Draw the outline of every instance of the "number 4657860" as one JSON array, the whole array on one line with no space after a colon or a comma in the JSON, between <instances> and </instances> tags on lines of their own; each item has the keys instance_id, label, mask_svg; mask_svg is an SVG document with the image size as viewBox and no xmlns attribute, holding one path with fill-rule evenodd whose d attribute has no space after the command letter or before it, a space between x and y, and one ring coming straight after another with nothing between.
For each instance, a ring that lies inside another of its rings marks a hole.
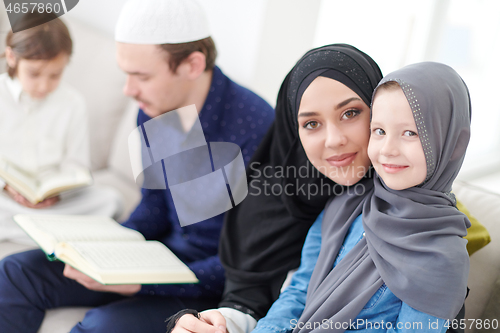
<instances>
[{"instance_id":1,"label":"number 4657860","mask_svg":"<svg viewBox=\"0 0 500 333\"><path fill-rule=\"evenodd\" d=\"M61 5L58 3L53 4L51 3L14 3L14 4L10 3L5 10L9 13L26 13L30 12L33 13L37 12L41 14L42 13L60 13L61 9Z\"/></svg>"},{"instance_id":2,"label":"number 4657860","mask_svg":"<svg viewBox=\"0 0 500 333\"><path fill-rule=\"evenodd\" d=\"M499 323L497 319L492 320L488 319L480 320L482 319L459 319L461 320L454 319L446 322L445 327L455 329L463 329L467 328L472 329L492 329L497 330L499 326Z\"/></svg>"}]
</instances>

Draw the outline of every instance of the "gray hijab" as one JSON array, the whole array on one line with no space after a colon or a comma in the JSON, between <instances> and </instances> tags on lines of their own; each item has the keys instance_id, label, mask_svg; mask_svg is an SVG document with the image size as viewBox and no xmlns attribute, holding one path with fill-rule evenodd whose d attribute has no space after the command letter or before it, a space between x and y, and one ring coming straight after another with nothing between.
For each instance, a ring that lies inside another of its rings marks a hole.
<instances>
[{"instance_id":1,"label":"gray hijab","mask_svg":"<svg viewBox=\"0 0 500 333\"><path fill-rule=\"evenodd\" d=\"M425 62L405 67L386 76L377 87L388 81L397 81L402 88L411 107L425 155L427 166L427 177L421 185L400 191L395 191L387 187L377 174L373 180L365 179L358 183L364 186L364 193L348 191L328 203L323 220L321 251L308 288L306 305L299 322L322 323L324 319L331 320L328 331L341 332L346 330L335 323L348 323L356 318L366 304L383 283L400 299L413 308L439 318L452 319L457 315L465 299L469 265L465 236L470 223L466 217L456 209L454 196L450 193L452 184L462 164L470 135L470 101L467 87L461 78L452 68L439 63ZM366 236L332 269L335 258L350 226L356 217L361 213ZM305 328L294 332L308 332L312 330Z\"/></svg>"}]
</instances>

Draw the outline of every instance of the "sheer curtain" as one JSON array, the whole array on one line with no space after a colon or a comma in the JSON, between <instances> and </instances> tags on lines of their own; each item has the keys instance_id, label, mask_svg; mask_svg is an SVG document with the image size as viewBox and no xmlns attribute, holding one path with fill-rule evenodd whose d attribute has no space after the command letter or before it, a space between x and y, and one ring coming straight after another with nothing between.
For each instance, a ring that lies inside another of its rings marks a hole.
<instances>
[{"instance_id":1,"label":"sheer curtain","mask_svg":"<svg viewBox=\"0 0 500 333\"><path fill-rule=\"evenodd\" d=\"M408 64L423 61L436 61L445 63L457 70L469 87L472 101L472 136L465 162L461 174L462 179L471 179L480 177L487 173L500 170L500 104L495 99L499 92L500 82L496 79L500 74L500 1L488 0L469 1L465 0L431 0L413 1L381 0L377 1L363 0L348 1L322 0L314 42L315 46L336 42L344 42L354 45L372 56L379 64L384 74Z\"/></svg>"}]
</instances>

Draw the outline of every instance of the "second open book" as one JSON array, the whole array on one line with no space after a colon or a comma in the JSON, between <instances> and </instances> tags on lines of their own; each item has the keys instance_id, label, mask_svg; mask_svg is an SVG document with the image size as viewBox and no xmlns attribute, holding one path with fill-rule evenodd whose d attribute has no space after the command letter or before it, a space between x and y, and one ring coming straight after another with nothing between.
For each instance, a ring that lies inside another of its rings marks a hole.
<instances>
[{"instance_id":1,"label":"second open book","mask_svg":"<svg viewBox=\"0 0 500 333\"><path fill-rule=\"evenodd\" d=\"M37 175L32 175L4 157L0 156L0 177L24 197L33 204L40 202L47 198L57 195L65 191L85 186L92 184L93 180L89 170L85 167L74 165L69 169L65 170L57 170Z\"/></svg>"},{"instance_id":2,"label":"second open book","mask_svg":"<svg viewBox=\"0 0 500 333\"><path fill-rule=\"evenodd\" d=\"M139 232L122 226L110 218L102 216L24 215L20 214L13 217L16 222L41 248L50 258L60 260L103 284L151 284L174 283L194 283L198 282L195 274L163 244L156 241L146 241Z\"/></svg>"}]
</instances>

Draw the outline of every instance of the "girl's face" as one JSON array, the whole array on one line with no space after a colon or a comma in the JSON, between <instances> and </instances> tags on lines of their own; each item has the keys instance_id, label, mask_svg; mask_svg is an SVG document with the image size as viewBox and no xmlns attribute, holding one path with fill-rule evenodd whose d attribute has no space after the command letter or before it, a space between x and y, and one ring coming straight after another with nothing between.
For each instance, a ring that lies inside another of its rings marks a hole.
<instances>
[{"instance_id":1,"label":"girl's face","mask_svg":"<svg viewBox=\"0 0 500 333\"><path fill-rule=\"evenodd\" d=\"M324 77L317 77L305 91L302 97L298 113L299 137L308 158L315 168L336 183L343 185L352 185L358 182L368 170L370 163L367 153L369 133L370 109L357 94L340 82Z\"/></svg>"},{"instance_id":2,"label":"girl's face","mask_svg":"<svg viewBox=\"0 0 500 333\"><path fill-rule=\"evenodd\" d=\"M37 60L17 59L17 67L16 76L22 85L23 91L30 95L33 99L42 99L44 98L58 87L64 70L69 61L69 57L66 53L61 53L53 59L47 60Z\"/></svg>"},{"instance_id":3,"label":"girl's face","mask_svg":"<svg viewBox=\"0 0 500 333\"><path fill-rule=\"evenodd\" d=\"M426 178L427 169L425 157L411 109L402 89L398 88L382 89L377 92L373 102L372 110L371 133L368 150L369 156L376 171L388 187L394 190L403 190L421 184Z\"/></svg>"}]
</instances>

